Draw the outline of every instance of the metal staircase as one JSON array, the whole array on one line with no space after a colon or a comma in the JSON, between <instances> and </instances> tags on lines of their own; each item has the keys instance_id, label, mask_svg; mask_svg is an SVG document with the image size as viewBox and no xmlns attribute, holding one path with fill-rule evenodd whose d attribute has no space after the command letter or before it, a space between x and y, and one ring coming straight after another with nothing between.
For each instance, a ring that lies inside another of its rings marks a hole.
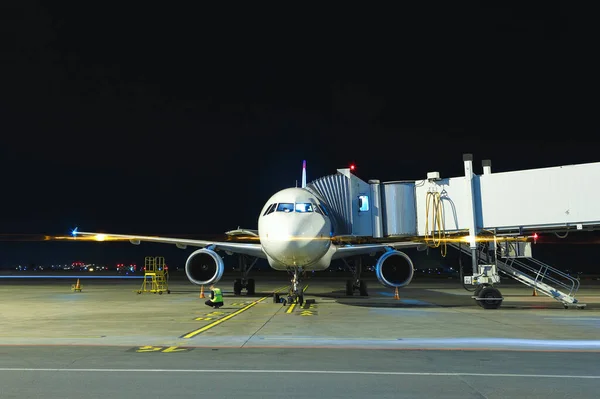
<instances>
[{"instance_id":1,"label":"metal staircase","mask_svg":"<svg viewBox=\"0 0 600 399\"><path fill-rule=\"evenodd\" d=\"M503 242L498 244L500 245L500 251L496 251L496 263L497 269L506 275L562 303L565 308L572 306L579 308L584 308L586 304L579 303L575 296L580 286L579 280L528 255L524 249L526 244L532 243L519 243ZM471 250L467 246L450 243L451 246L471 256ZM479 259L484 259L487 255L485 249L480 246L477 253Z\"/></svg>"},{"instance_id":2,"label":"metal staircase","mask_svg":"<svg viewBox=\"0 0 600 399\"><path fill-rule=\"evenodd\" d=\"M136 292L139 294L146 292L157 293L161 296L163 292L171 293L168 287L168 272L165 267L165 262L164 257L156 256L158 257L145 257L144 276L142 287Z\"/></svg>"}]
</instances>

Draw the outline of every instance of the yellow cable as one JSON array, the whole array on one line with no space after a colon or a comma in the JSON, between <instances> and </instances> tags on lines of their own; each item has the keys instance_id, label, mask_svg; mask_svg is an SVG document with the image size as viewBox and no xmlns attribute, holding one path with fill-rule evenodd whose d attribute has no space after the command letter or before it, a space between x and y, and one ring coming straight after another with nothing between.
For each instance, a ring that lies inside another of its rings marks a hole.
<instances>
[{"instance_id":1,"label":"yellow cable","mask_svg":"<svg viewBox=\"0 0 600 399\"><path fill-rule=\"evenodd\" d=\"M445 226L443 214L443 204L439 193L428 191L426 198L426 213L425 240L428 246L434 248L441 247L441 253L444 258L447 252L447 245L444 239ZM430 240L429 233L429 209L432 204L432 221L433 225L431 235L431 243L428 241ZM437 231L437 237L435 236Z\"/></svg>"}]
</instances>

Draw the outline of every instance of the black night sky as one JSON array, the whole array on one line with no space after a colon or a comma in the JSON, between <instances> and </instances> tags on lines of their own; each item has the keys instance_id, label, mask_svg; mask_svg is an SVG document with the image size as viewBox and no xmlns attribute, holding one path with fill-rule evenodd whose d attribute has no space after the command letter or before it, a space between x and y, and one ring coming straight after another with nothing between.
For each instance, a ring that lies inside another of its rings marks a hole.
<instances>
[{"instance_id":1,"label":"black night sky","mask_svg":"<svg viewBox=\"0 0 600 399\"><path fill-rule=\"evenodd\" d=\"M120 233L211 236L238 227L256 228L259 209L271 194L300 180L302 159L307 159L309 181L355 162L361 179L416 180L437 169L446 178L463 175L462 153L474 153L476 173L481 173L481 159L490 159L495 172L599 161L594 78L597 73L595 42L584 10L563 3L546 2L524 7L521 2L479 3L429 3L420 7L399 5L370 9L363 3L346 3L330 8L302 3L259 8L255 3L222 7L167 3L90 2L13 0L3 1L0 106L1 233L65 235L77 225L81 230ZM10 242L0 242L0 265L82 261L143 260L143 256L161 254L180 263L189 252L162 245L135 246L118 243ZM592 258L577 261L582 264L594 264Z\"/></svg>"}]
</instances>

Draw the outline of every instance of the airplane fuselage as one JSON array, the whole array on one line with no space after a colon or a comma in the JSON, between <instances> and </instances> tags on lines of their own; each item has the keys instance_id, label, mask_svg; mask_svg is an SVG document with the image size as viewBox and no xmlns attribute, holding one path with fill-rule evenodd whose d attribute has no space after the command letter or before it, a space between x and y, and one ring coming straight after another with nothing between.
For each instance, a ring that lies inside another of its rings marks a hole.
<instances>
[{"instance_id":1,"label":"airplane fuselage","mask_svg":"<svg viewBox=\"0 0 600 399\"><path fill-rule=\"evenodd\" d=\"M323 203L309 191L303 188L287 188L273 195L265 204L258 219L258 232L261 244L271 267L277 270L287 270L291 268L300 268L304 270L325 270L329 265L335 248L331 245L332 227L331 221L327 214L328 210Z\"/></svg>"}]
</instances>

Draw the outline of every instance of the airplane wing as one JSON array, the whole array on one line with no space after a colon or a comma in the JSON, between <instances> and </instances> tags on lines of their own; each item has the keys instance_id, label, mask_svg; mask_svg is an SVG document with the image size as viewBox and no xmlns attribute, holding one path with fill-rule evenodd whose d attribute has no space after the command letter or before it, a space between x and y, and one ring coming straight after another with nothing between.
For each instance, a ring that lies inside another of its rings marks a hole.
<instances>
[{"instance_id":1,"label":"airplane wing","mask_svg":"<svg viewBox=\"0 0 600 399\"><path fill-rule=\"evenodd\" d=\"M408 248L417 248L418 250L422 250L426 248L425 244L421 242L415 242L406 241L402 242L394 242L375 244L340 245L336 247L336 252L333 254L332 259L339 259L351 256L369 254L386 251L389 248L397 249Z\"/></svg>"},{"instance_id":2,"label":"airplane wing","mask_svg":"<svg viewBox=\"0 0 600 399\"><path fill-rule=\"evenodd\" d=\"M74 231L73 236L80 236L97 241L129 241L135 245L139 245L142 241L147 242L174 244L179 248L184 249L188 246L195 247L203 247L214 246L214 249L229 252L249 255L255 257L267 259L260 243L252 243L226 242L167 237L114 234Z\"/></svg>"}]
</instances>

